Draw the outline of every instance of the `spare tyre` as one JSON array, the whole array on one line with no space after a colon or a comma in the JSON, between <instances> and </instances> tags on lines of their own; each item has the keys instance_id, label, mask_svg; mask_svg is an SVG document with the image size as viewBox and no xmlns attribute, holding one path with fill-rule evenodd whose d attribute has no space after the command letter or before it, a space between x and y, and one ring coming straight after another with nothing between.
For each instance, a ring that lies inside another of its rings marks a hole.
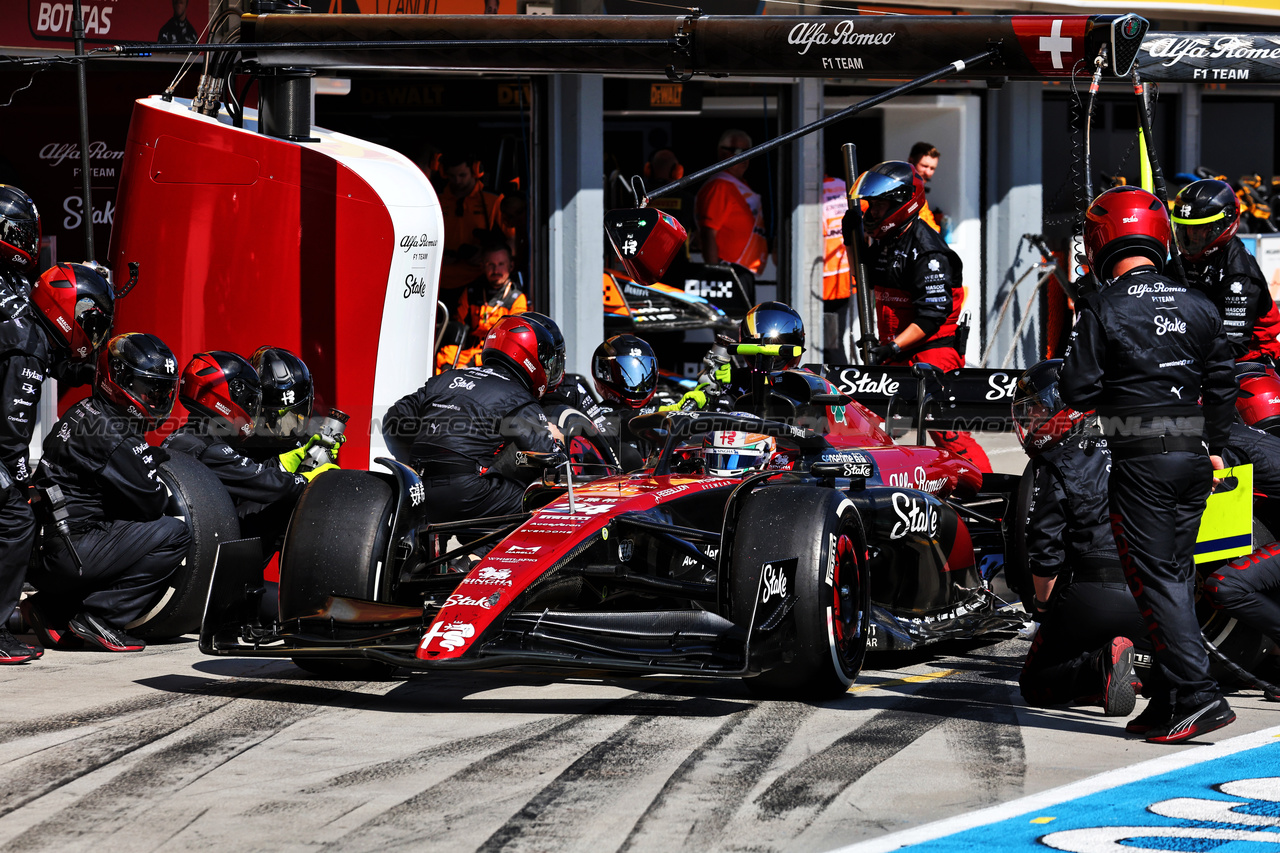
<instances>
[{"instance_id":1,"label":"spare tyre","mask_svg":"<svg viewBox=\"0 0 1280 853\"><path fill-rule=\"evenodd\" d=\"M130 634L150 640L165 639L199 631L219 544L240 538L239 521L233 501L217 476L205 465L191 456L175 452L159 466L159 478L169 493L165 514L183 520L191 533L191 540L186 557L170 579L169 585L159 599L140 617L126 627Z\"/></svg>"}]
</instances>

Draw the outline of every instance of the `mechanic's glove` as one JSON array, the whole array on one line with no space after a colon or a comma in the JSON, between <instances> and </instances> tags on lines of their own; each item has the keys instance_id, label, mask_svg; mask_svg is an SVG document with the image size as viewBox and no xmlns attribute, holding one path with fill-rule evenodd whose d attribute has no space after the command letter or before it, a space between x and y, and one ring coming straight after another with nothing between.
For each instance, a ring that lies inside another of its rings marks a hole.
<instances>
[{"instance_id":1,"label":"mechanic's glove","mask_svg":"<svg viewBox=\"0 0 1280 853\"><path fill-rule=\"evenodd\" d=\"M713 374L714 380L720 385L725 386L729 384L731 380L732 370L732 364L727 362L716 368Z\"/></svg>"},{"instance_id":2,"label":"mechanic's glove","mask_svg":"<svg viewBox=\"0 0 1280 853\"><path fill-rule=\"evenodd\" d=\"M333 446L328 448L328 452L333 460L335 465L337 464L340 450L347 440L345 433L335 436ZM316 440L319 436L315 436L312 441Z\"/></svg>"},{"instance_id":3,"label":"mechanic's glove","mask_svg":"<svg viewBox=\"0 0 1280 853\"><path fill-rule=\"evenodd\" d=\"M893 360L901 355L901 349L895 341L890 343L877 346L871 349L869 356L869 364L873 366L882 364L887 361Z\"/></svg>"},{"instance_id":4,"label":"mechanic's glove","mask_svg":"<svg viewBox=\"0 0 1280 853\"><path fill-rule=\"evenodd\" d=\"M658 411L668 412L673 411L686 411L699 410L705 407L707 402L706 394L703 389L706 386L700 386L697 388L685 393L677 403L661 407L659 407Z\"/></svg>"},{"instance_id":5,"label":"mechanic's glove","mask_svg":"<svg viewBox=\"0 0 1280 853\"><path fill-rule=\"evenodd\" d=\"M847 246L852 244L855 239L859 222L859 217L853 210L849 210L842 216L842 230L843 244Z\"/></svg>"},{"instance_id":6,"label":"mechanic's glove","mask_svg":"<svg viewBox=\"0 0 1280 853\"><path fill-rule=\"evenodd\" d=\"M309 444L278 455L277 459L282 469L288 473L296 473L303 462Z\"/></svg>"},{"instance_id":7,"label":"mechanic's glove","mask_svg":"<svg viewBox=\"0 0 1280 853\"><path fill-rule=\"evenodd\" d=\"M310 471L304 472L300 475L310 481L314 480L321 473L331 470L340 470L339 466L332 464L324 464Z\"/></svg>"}]
</instances>

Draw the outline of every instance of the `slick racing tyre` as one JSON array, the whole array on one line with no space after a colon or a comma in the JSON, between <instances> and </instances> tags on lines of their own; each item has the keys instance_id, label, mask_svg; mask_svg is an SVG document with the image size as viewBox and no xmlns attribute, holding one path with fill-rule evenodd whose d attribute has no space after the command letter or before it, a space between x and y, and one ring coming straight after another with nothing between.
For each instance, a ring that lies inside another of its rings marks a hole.
<instances>
[{"instance_id":1,"label":"slick racing tyre","mask_svg":"<svg viewBox=\"0 0 1280 853\"><path fill-rule=\"evenodd\" d=\"M1027 613L1035 614L1033 605L1034 591L1031 574L1027 536L1034 481L1032 474L1032 464L1028 462L1013 498L1011 527L1006 532L1006 539L1009 545L1004 567L1005 581L1009 588L1019 596Z\"/></svg>"},{"instance_id":2,"label":"slick racing tyre","mask_svg":"<svg viewBox=\"0 0 1280 853\"><path fill-rule=\"evenodd\" d=\"M569 443L569 449L574 460L586 463L603 463L621 471L616 451L598 430L594 422L579 410L565 404L553 404L543 408L548 420L559 428ZM575 475L595 478L606 473L597 467L579 470L575 465Z\"/></svg>"},{"instance_id":3,"label":"slick racing tyre","mask_svg":"<svg viewBox=\"0 0 1280 853\"><path fill-rule=\"evenodd\" d=\"M1219 570L1230 561L1198 564L1196 613L1204 637L1211 643L1227 658L1247 671L1253 671L1259 665L1269 649L1270 641L1263 633L1230 616L1226 611L1214 608L1200 592L1200 581L1205 577ZM1253 520L1253 546L1255 550L1276 540L1267 526L1255 516ZM1236 684L1239 679L1211 656L1211 675L1224 686Z\"/></svg>"},{"instance_id":4,"label":"slick racing tyre","mask_svg":"<svg viewBox=\"0 0 1280 853\"><path fill-rule=\"evenodd\" d=\"M736 524L736 533L730 556L730 601L732 621L750 629L752 649L777 648L783 662L744 682L756 695L789 699L829 699L843 695L859 673L864 661L870 624L870 591L863 526L855 506L839 492L807 486L765 487L747 497Z\"/></svg>"},{"instance_id":5,"label":"slick racing tyre","mask_svg":"<svg viewBox=\"0 0 1280 853\"><path fill-rule=\"evenodd\" d=\"M232 499L218 478L203 463L183 453L174 453L159 468L159 478L169 493L165 514L186 522L191 534L191 541L186 557L170 579L170 584L157 602L140 617L125 627L131 635L150 640L166 639L199 631L219 544L238 539L240 534L239 520Z\"/></svg>"},{"instance_id":6,"label":"slick racing tyre","mask_svg":"<svg viewBox=\"0 0 1280 853\"><path fill-rule=\"evenodd\" d=\"M303 492L291 519L280 557L279 607L282 620L305 617L321 610L330 596L342 596L369 601L391 601L393 568L387 562L395 502L394 489L386 480L370 472L337 470L316 478ZM293 662L305 670L327 678L354 679L386 676L396 668L392 665L372 660L299 658Z\"/></svg>"}]
</instances>

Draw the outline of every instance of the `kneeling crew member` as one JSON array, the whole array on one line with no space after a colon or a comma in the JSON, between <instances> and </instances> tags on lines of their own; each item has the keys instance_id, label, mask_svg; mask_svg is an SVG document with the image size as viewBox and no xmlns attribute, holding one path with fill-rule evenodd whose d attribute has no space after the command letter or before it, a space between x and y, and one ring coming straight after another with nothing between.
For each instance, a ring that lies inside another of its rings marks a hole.
<instances>
[{"instance_id":1,"label":"kneeling crew member","mask_svg":"<svg viewBox=\"0 0 1280 853\"><path fill-rule=\"evenodd\" d=\"M1092 272L1107 286L1083 300L1061 375L1060 392L1065 403L1080 411L1096 410L1113 458L1109 487L1112 521L1121 562L1152 639L1156 663L1150 704L1126 728L1152 742L1175 743L1230 724L1236 718L1211 674L1194 607L1194 548L1198 527L1234 414L1236 383L1230 346L1217 311L1208 298L1161 275L1173 238L1166 206L1152 194L1135 187L1119 187L1098 195L1086 213L1085 248Z\"/></svg>"},{"instance_id":2,"label":"kneeling crew member","mask_svg":"<svg viewBox=\"0 0 1280 853\"><path fill-rule=\"evenodd\" d=\"M1125 581L1109 519L1107 489L1111 461L1105 439L1085 432L1086 416L1063 405L1057 390L1061 360L1050 360L1036 365L1021 376L1012 408L1015 427L1031 461L1029 475L1034 486L1027 526L1027 555L1034 585L1035 616L1040 625L1019 677L1021 693L1029 705L1041 707L1081 702L1101 703L1107 716L1127 716L1135 706L1134 644L1145 640L1146 628Z\"/></svg>"},{"instance_id":3,"label":"kneeling crew member","mask_svg":"<svg viewBox=\"0 0 1280 853\"><path fill-rule=\"evenodd\" d=\"M302 474L290 473L273 464L256 462L236 450L253 431L261 410L262 392L258 374L249 361L234 353L215 351L195 355L181 374L178 398L191 415L186 423L166 439L163 446L170 451L189 455L206 465L224 485L236 506L243 537L256 537L262 540L265 558L278 550L294 506L308 482L320 473L337 467L323 466Z\"/></svg>"},{"instance_id":4,"label":"kneeling crew member","mask_svg":"<svg viewBox=\"0 0 1280 853\"><path fill-rule=\"evenodd\" d=\"M92 397L76 403L54 427L42 446L44 454L36 475L37 487L59 486L66 499L75 556L68 552L68 544L53 529L46 529L43 562L32 579L39 592L42 623L60 629L63 624L84 642L108 652L141 651L146 643L127 634L124 629L148 609L187 554L190 534L184 521L163 515L169 494L157 476L157 467L168 458L165 449L148 446L143 436L171 413L179 379L173 352L155 336L132 332L111 339L100 355Z\"/></svg>"},{"instance_id":5,"label":"kneeling crew member","mask_svg":"<svg viewBox=\"0 0 1280 853\"><path fill-rule=\"evenodd\" d=\"M1280 357L1280 343L1275 339L1280 328L1280 315L1271 297L1268 283L1257 262L1236 235L1240 217L1240 202L1230 185L1223 181L1208 179L1194 182L1180 190L1173 206L1174 237L1190 283L1207 295L1217 308L1236 360L1256 360L1265 356Z\"/></svg>"},{"instance_id":6,"label":"kneeling crew member","mask_svg":"<svg viewBox=\"0 0 1280 853\"><path fill-rule=\"evenodd\" d=\"M36 523L29 500L29 484L32 475L28 455L45 377L52 374L64 388L84 384L93 377L92 358L109 336L114 314L114 291L95 265L65 263L47 271L30 287L21 271L13 270L6 276L0 268L0 394L7 404L0 422L0 663L18 663L39 657L41 649L16 641L5 626L20 597L30 562ZM14 189L0 186L0 254L8 258L26 257L38 249L39 221L31 204L25 217L15 210Z\"/></svg>"},{"instance_id":7,"label":"kneeling crew member","mask_svg":"<svg viewBox=\"0 0 1280 853\"><path fill-rule=\"evenodd\" d=\"M863 216L865 233L870 242L864 264L875 290L879 344L871 352L870 364L903 365L926 363L946 372L964 367L964 360L957 349L957 329L963 304L962 263L937 232L919 218L925 202L924 182L915 169L905 161L886 161L863 173L854 184L852 197L865 205ZM968 432L930 431L934 444L970 461L986 474L992 471L988 457Z\"/></svg>"},{"instance_id":8,"label":"kneeling crew member","mask_svg":"<svg viewBox=\"0 0 1280 853\"><path fill-rule=\"evenodd\" d=\"M501 320L486 337L481 367L464 368L432 377L421 389L401 399L387 412L383 429L387 445L397 459L411 465L423 475L429 519L445 521L521 512L524 489L536 477L536 469L515 468L507 453L499 464L498 454L510 445L514 450L544 454L546 464L561 464L567 459L563 446L552 433L538 401L548 389L563 380L564 360L547 328L518 315Z\"/></svg>"}]
</instances>

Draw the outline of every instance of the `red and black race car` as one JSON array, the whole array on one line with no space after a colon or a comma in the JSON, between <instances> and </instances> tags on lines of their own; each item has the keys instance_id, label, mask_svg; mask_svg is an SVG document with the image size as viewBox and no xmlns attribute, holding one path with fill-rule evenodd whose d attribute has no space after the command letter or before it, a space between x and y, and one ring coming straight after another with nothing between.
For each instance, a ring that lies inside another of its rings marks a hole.
<instances>
[{"instance_id":1,"label":"red and black race car","mask_svg":"<svg viewBox=\"0 0 1280 853\"><path fill-rule=\"evenodd\" d=\"M774 374L754 413L656 413L635 419L631 428L659 449L644 470L570 482L573 470L552 470L526 493L526 514L434 525L423 513L423 486L415 471L388 458L378 460L391 472L335 471L310 484L293 517L281 557L278 619L263 621L258 604L263 592L255 541L222 544L201 631L201 650L216 655L287 657L308 670L338 676L404 667L421 670L537 666L741 677L758 692L795 697L839 695L854 681L868 648L898 648L1018 626L1023 621L993 594L990 582L1003 563L1002 519L1011 492L982 493L983 478L971 464L937 448L895 445L876 416L814 372L795 370ZM714 431L742 431L774 437L777 449L767 468L735 476L714 476L702 466L703 437ZM466 558L489 547L477 564Z\"/></svg>"}]
</instances>

